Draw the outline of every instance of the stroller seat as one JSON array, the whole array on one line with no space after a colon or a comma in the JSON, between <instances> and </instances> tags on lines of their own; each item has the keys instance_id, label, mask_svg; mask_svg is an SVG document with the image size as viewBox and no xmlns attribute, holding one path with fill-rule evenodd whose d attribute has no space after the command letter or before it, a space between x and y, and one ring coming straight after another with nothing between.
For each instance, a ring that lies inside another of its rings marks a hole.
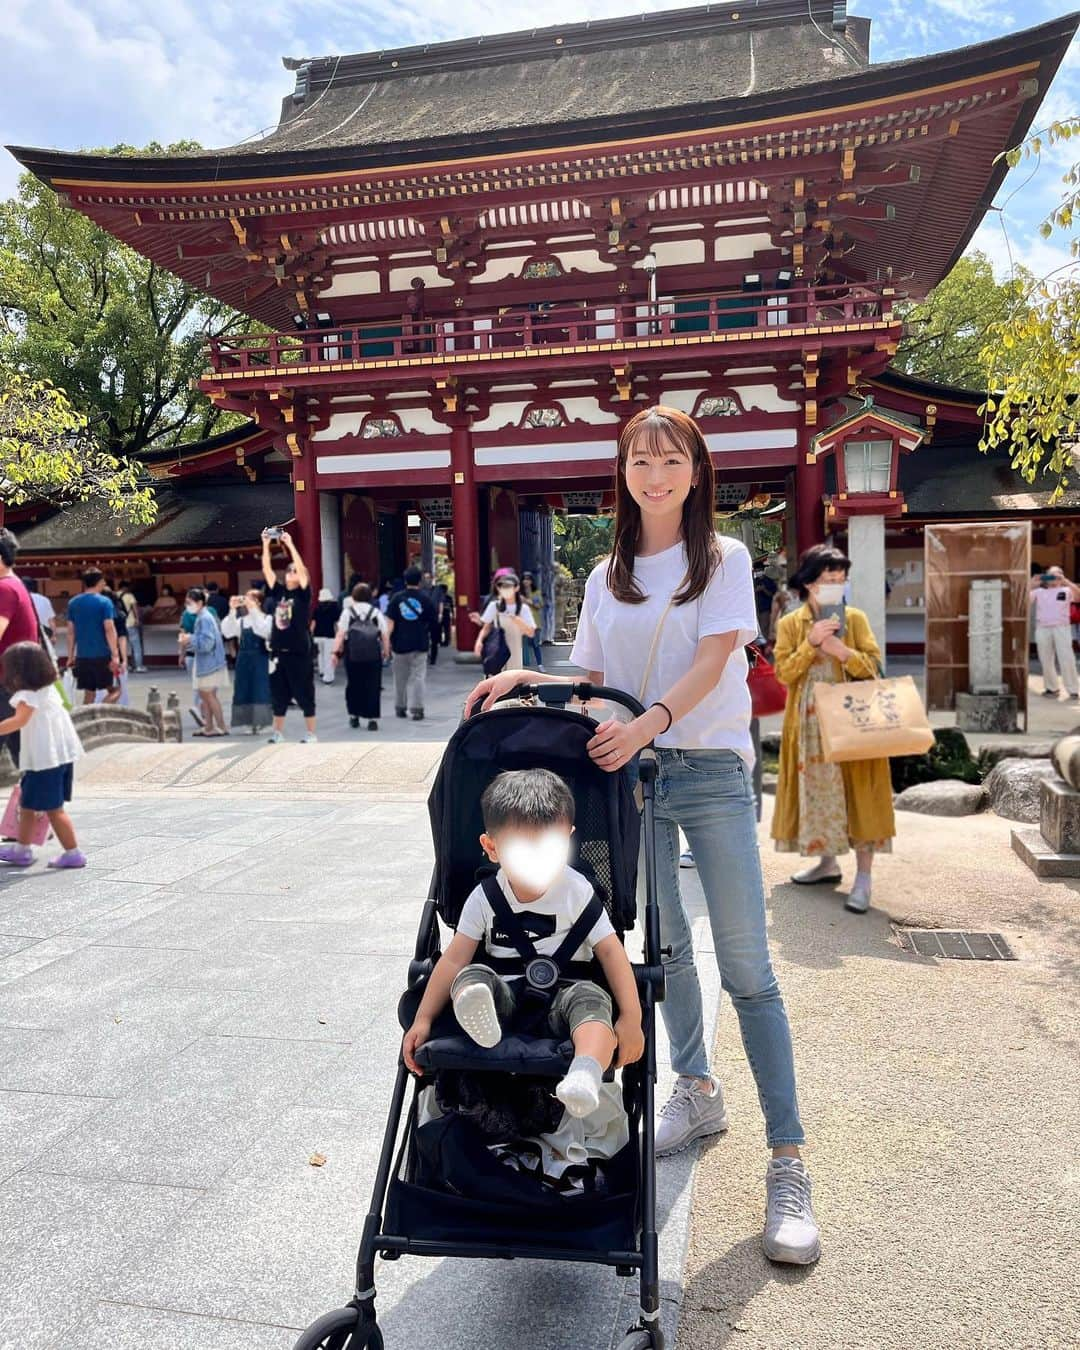
<instances>
[{"instance_id":1,"label":"stroller seat","mask_svg":"<svg viewBox=\"0 0 1080 1350\"><path fill-rule=\"evenodd\" d=\"M428 1074L441 1070L508 1073L560 1078L565 1074L573 1057L573 1045L569 1039L559 1040L549 1036L539 1036L509 1030L495 1047L484 1049L459 1029L452 1013L446 1012L434 1024L432 1037L416 1051L417 1062ZM409 988L399 1001L398 1020L404 1031L411 1026L422 992L422 986Z\"/></svg>"}]
</instances>

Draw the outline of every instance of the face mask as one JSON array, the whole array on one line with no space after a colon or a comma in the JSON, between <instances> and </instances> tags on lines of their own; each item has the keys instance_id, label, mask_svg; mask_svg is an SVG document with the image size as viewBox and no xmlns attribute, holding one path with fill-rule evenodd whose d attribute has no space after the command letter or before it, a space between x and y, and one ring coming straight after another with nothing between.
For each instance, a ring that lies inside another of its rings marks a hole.
<instances>
[{"instance_id":1,"label":"face mask","mask_svg":"<svg viewBox=\"0 0 1080 1350\"><path fill-rule=\"evenodd\" d=\"M500 844L500 859L511 881L519 882L530 889L545 892L567 867L570 851L570 836L561 830L551 829L537 835L515 835Z\"/></svg>"},{"instance_id":2,"label":"face mask","mask_svg":"<svg viewBox=\"0 0 1080 1350\"><path fill-rule=\"evenodd\" d=\"M819 605L838 605L842 603L845 587L844 583L820 583L815 590L815 595Z\"/></svg>"},{"instance_id":3,"label":"face mask","mask_svg":"<svg viewBox=\"0 0 1080 1350\"><path fill-rule=\"evenodd\" d=\"M198 606L193 602L187 602L185 606L186 612L190 614L196 614L198 611Z\"/></svg>"}]
</instances>

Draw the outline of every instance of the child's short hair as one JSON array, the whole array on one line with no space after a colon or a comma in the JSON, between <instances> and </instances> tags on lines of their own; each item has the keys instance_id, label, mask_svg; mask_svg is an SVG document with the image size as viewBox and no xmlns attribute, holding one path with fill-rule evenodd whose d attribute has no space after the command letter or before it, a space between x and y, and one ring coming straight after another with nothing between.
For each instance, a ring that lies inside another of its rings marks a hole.
<instances>
[{"instance_id":1,"label":"child's short hair","mask_svg":"<svg viewBox=\"0 0 1080 1350\"><path fill-rule=\"evenodd\" d=\"M488 785L481 798L481 806L486 832L492 834L506 826L517 825L535 828L565 823L572 826L575 818L575 804L573 795L565 781L552 772L543 769L503 771Z\"/></svg>"},{"instance_id":2,"label":"child's short hair","mask_svg":"<svg viewBox=\"0 0 1080 1350\"><path fill-rule=\"evenodd\" d=\"M36 691L53 685L59 677L50 656L39 643L32 641L22 641L12 645L3 655L3 685L10 692L22 689Z\"/></svg>"}]
</instances>

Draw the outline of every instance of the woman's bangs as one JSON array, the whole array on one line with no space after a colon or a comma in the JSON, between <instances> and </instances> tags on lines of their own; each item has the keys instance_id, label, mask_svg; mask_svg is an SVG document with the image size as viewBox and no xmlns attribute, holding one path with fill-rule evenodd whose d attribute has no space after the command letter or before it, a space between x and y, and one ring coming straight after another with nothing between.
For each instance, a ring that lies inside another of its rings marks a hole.
<instances>
[{"instance_id":1,"label":"woman's bangs","mask_svg":"<svg viewBox=\"0 0 1080 1350\"><path fill-rule=\"evenodd\" d=\"M624 464L634 455L644 455L658 459L674 453L682 453L690 463L694 464L694 454L685 443L679 429L672 423L657 417L649 417L632 430L626 440Z\"/></svg>"}]
</instances>

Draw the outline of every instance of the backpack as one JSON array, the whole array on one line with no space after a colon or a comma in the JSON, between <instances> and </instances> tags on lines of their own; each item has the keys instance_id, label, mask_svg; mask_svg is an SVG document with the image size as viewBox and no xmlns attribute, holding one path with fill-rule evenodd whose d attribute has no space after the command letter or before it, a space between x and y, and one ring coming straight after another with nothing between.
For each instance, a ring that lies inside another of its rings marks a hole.
<instances>
[{"instance_id":1,"label":"backpack","mask_svg":"<svg viewBox=\"0 0 1080 1350\"><path fill-rule=\"evenodd\" d=\"M382 645L377 613L374 607L369 607L367 614L362 616L355 612L351 618L347 632L347 661L354 664L369 664L382 661Z\"/></svg>"}]
</instances>

